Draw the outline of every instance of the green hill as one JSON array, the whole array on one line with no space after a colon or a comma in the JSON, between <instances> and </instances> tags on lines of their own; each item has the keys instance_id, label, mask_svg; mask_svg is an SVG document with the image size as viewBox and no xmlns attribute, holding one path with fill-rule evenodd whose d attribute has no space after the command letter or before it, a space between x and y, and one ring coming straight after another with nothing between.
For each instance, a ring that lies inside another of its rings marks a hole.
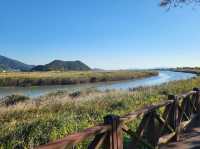
<instances>
[{"instance_id":1,"label":"green hill","mask_svg":"<svg viewBox=\"0 0 200 149\"><path fill-rule=\"evenodd\" d=\"M0 71L7 70L5 71L9 70L13 70L26 71L31 69L35 66L25 64L19 61L5 57L6 56L1 56L0 54Z\"/></svg>"},{"instance_id":2,"label":"green hill","mask_svg":"<svg viewBox=\"0 0 200 149\"><path fill-rule=\"evenodd\" d=\"M68 61L54 60L54 61L48 64L44 65L40 65L33 68L32 67L32 71L62 71L77 70L90 70L90 66L89 68L87 65L80 61Z\"/></svg>"}]
</instances>

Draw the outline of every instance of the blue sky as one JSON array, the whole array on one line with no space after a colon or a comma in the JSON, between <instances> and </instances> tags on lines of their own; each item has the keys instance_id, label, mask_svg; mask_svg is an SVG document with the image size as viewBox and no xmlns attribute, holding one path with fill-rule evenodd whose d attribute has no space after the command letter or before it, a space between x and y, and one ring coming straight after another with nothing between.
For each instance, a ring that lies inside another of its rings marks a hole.
<instances>
[{"instance_id":1,"label":"blue sky","mask_svg":"<svg viewBox=\"0 0 200 149\"><path fill-rule=\"evenodd\" d=\"M0 0L0 54L17 59L29 64L46 64L54 59L71 60L81 60L92 67L108 69L146 68L152 67L183 66L200 66L200 8L193 9L189 6L173 9L167 12L165 9L158 6L160 0L81 0Z\"/></svg>"}]
</instances>

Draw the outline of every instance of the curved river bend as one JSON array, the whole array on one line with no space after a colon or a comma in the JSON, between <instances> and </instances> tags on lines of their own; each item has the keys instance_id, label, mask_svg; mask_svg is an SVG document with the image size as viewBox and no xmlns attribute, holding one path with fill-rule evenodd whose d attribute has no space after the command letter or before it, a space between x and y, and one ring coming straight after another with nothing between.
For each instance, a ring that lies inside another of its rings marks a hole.
<instances>
[{"instance_id":1,"label":"curved river bend","mask_svg":"<svg viewBox=\"0 0 200 149\"><path fill-rule=\"evenodd\" d=\"M165 71L159 71L159 75L157 76L147 78L143 79L133 80L124 81L110 82L100 83L84 84L72 85L68 85L48 86L28 87L0 87L0 97L2 97L13 94L20 94L31 97L36 97L41 96L47 94L51 92L54 92L58 90L66 90L71 92L72 91L80 90L90 88L96 88L100 90L115 89L126 89L139 87L143 86L143 87L147 86L158 85L164 83L171 82L169 81L182 80L189 79L196 76L195 74L179 72Z\"/></svg>"}]
</instances>

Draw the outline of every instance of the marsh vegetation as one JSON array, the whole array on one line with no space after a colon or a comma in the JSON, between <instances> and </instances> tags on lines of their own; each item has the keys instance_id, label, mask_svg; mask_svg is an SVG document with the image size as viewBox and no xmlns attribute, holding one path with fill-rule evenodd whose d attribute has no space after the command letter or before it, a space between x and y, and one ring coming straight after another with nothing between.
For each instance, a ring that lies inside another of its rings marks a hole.
<instances>
[{"instance_id":1,"label":"marsh vegetation","mask_svg":"<svg viewBox=\"0 0 200 149\"><path fill-rule=\"evenodd\" d=\"M144 78L146 77L158 75L158 72L152 71L104 71L100 72L90 71L49 71L47 72L4 72L0 73L0 86L32 86L53 85L66 85L73 84L88 83L101 82L112 81L116 81L134 79Z\"/></svg>"},{"instance_id":2,"label":"marsh vegetation","mask_svg":"<svg viewBox=\"0 0 200 149\"><path fill-rule=\"evenodd\" d=\"M74 132L80 131L88 127L93 126L102 121L105 115L110 114L122 115L135 110L143 106L153 104L166 99L168 94L178 94L186 92L190 90L194 87L198 87L200 84L200 77L192 79L172 82L158 86L134 89L135 90L125 91L113 90L104 92L92 90L72 94L64 91L61 91L54 93L32 100L26 100L9 106L1 105L0 110L0 142L2 148L13 148L17 147L26 148L32 148L50 142ZM133 129L138 125L135 123L130 125Z\"/></svg>"}]
</instances>

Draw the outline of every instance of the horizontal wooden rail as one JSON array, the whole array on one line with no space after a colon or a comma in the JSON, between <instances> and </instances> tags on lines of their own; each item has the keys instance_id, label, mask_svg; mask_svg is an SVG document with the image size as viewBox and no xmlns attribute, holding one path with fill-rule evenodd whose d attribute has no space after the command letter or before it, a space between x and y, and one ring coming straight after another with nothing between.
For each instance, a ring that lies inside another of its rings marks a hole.
<instances>
[{"instance_id":1,"label":"horizontal wooden rail","mask_svg":"<svg viewBox=\"0 0 200 149\"><path fill-rule=\"evenodd\" d=\"M177 98L184 98L191 95L195 94L197 91L190 91L190 92L183 94L177 96Z\"/></svg>"},{"instance_id":2,"label":"horizontal wooden rail","mask_svg":"<svg viewBox=\"0 0 200 149\"><path fill-rule=\"evenodd\" d=\"M124 123L131 122L129 121L135 120L133 119L140 117L138 116L144 115L161 107L166 106L173 103L175 101L171 100L166 100L168 101L164 101L160 103L153 105L144 107L144 108L138 110L127 114L127 115L120 117L120 120Z\"/></svg>"},{"instance_id":3,"label":"horizontal wooden rail","mask_svg":"<svg viewBox=\"0 0 200 149\"><path fill-rule=\"evenodd\" d=\"M192 89L194 90L182 95L173 96L175 95L169 95L167 100L154 105L148 106L120 117L115 115L109 115L104 118L104 124L90 128L84 130L84 131L67 136L64 138L48 144L38 147L38 149L55 149L74 148L78 144L88 139L93 139L93 141L88 145L87 149L97 149L101 147L108 149L123 149L124 142L123 139L124 139L123 134L126 133L129 137L129 143L126 145L128 149L136 149L142 147L153 149L158 147L160 143L161 144L166 143L170 141L179 141L180 133L185 126L190 122L193 117L197 116L200 112L200 90L197 88ZM136 131L131 130L126 125L140 117L141 121ZM164 108L163 112L158 111L160 108Z\"/></svg>"},{"instance_id":4,"label":"horizontal wooden rail","mask_svg":"<svg viewBox=\"0 0 200 149\"><path fill-rule=\"evenodd\" d=\"M82 132L76 133L68 136L64 138L44 146L39 147L39 149L41 148L42 149L48 149L50 148L55 149L62 148L64 146L74 146L72 145L77 144L92 136L94 136L98 134L107 132L107 131L111 130L111 126L109 125L98 125L100 126L96 126L91 128L86 129Z\"/></svg>"}]
</instances>

